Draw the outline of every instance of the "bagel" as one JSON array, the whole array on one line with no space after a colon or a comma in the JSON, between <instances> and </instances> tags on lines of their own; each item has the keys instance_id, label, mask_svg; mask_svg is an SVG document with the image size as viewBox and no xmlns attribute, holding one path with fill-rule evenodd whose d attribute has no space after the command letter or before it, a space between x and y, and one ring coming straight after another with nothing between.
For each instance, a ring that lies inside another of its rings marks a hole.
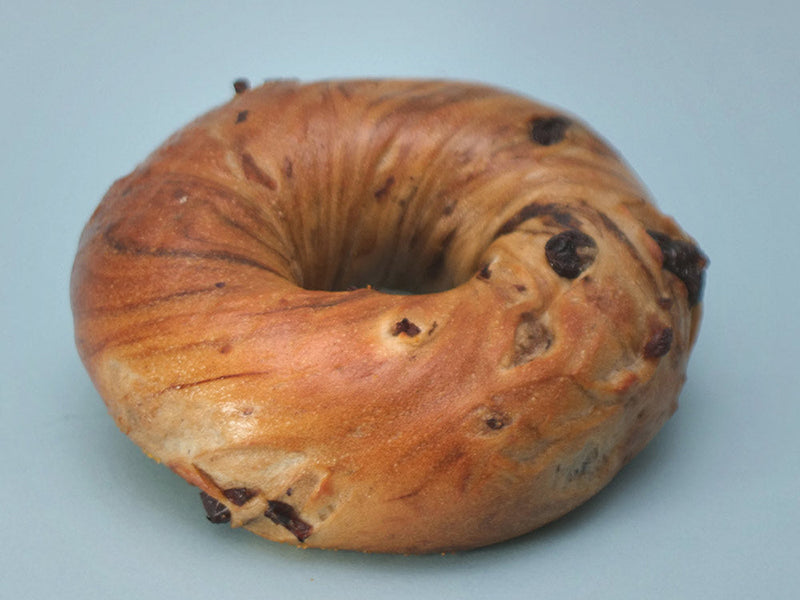
<instances>
[{"instance_id":1,"label":"bagel","mask_svg":"<svg viewBox=\"0 0 800 600\"><path fill-rule=\"evenodd\" d=\"M210 520L242 526L268 539L304 546L398 553L422 553L474 548L519 536L561 516L596 493L646 444L675 410L700 320L705 256L690 237L652 204L641 184L612 148L576 118L511 93L482 85L445 81L369 80L302 83L280 80L252 88L238 80L234 98L178 131L131 173L112 185L82 233L72 273L71 296L78 352L115 422L144 452L199 488Z\"/></svg>"}]
</instances>

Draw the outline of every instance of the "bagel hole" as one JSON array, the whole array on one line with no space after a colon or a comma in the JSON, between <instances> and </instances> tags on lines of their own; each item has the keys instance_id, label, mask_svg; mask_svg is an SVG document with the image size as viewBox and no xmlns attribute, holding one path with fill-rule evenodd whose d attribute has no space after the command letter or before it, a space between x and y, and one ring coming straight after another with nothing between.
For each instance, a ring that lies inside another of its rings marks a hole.
<instances>
[{"instance_id":1,"label":"bagel hole","mask_svg":"<svg viewBox=\"0 0 800 600\"><path fill-rule=\"evenodd\" d=\"M480 271L480 252L475 252L474 256L460 256L464 253L456 243L456 233L454 228L445 234L427 236L423 233L413 233L408 240L398 239L397 235L387 233L385 243L380 240L369 249L360 248L358 240L345 240L344 246L354 248L349 252L344 252L341 260L337 261L331 256L326 257L320 252L321 263L303 269L303 288L311 290L336 291L352 291L365 288L371 288L387 294L402 295L417 295L443 292L461 285Z\"/></svg>"}]
</instances>

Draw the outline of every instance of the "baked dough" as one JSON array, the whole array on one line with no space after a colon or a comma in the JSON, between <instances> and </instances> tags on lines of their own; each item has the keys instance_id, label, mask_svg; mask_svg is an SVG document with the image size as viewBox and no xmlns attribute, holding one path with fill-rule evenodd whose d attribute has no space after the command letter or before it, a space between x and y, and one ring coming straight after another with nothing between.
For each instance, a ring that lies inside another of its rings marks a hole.
<instances>
[{"instance_id":1,"label":"baked dough","mask_svg":"<svg viewBox=\"0 0 800 600\"><path fill-rule=\"evenodd\" d=\"M245 527L272 540L317 547L407 553L468 549L521 535L564 514L596 493L651 439L674 410L698 327L705 256L673 220L660 214L617 153L579 120L512 93L480 85L441 81L364 80L311 83L274 81L253 89L238 81L234 99L181 129L130 174L113 184L82 233L70 284L78 350L119 428L149 454L201 489L210 520Z\"/></svg>"}]
</instances>

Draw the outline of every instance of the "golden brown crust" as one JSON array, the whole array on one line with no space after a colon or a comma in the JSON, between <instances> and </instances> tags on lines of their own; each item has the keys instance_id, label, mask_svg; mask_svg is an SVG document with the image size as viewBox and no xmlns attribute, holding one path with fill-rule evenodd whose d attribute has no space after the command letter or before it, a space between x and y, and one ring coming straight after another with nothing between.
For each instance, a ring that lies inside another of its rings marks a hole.
<instances>
[{"instance_id":1,"label":"golden brown crust","mask_svg":"<svg viewBox=\"0 0 800 600\"><path fill-rule=\"evenodd\" d=\"M281 81L239 92L231 101L183 128L108 192L83 232L72 276L72 299L79 353L116 422L143 450L226 506L232 522L273 540L370 551L421 552L470 548L520 535L567 512L599 490L654 435L674 410L699 321L699 297L691 292L706 261L676 224L656 210L635 178L609 147L579 121L517 96L485 86L437 81L340 81L309 84ZM410 296L386 293L391 288L416 292Z\"/></svg>"}]
</instances>

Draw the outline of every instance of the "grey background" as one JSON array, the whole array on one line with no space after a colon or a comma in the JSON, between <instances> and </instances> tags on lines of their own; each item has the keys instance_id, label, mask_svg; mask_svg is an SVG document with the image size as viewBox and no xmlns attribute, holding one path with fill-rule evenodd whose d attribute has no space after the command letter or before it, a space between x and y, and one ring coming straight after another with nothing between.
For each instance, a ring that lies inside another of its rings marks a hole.
<instances>
[{"instance_id":1,"label":"grey background","mask_svg":"<svg viewBox=\"0 0 800 600\"><path fill-rule=\"evenodd\" d=\"M4 506L0 527L0 597L5 598L401 598L797 598L800 587L800 489L798 340L800 335L797 232L800 213L800 44L797 33L800 17L796 2L446 2L401 2L4 2L0 8L0 221L2 320L0 367L0 489ZM229 97L234 78L400 76L476 79L517 90L581 115L622 151L663 208L697 238L711 259L703 325L678 412L652 444L598 496L560 521L518 541L448 556L398 557L295 549L206 523L195 490L147 458L114 427L73 350L67 281L80 229L107 188L180 125Z\"/></svg>"}]
</instances>

